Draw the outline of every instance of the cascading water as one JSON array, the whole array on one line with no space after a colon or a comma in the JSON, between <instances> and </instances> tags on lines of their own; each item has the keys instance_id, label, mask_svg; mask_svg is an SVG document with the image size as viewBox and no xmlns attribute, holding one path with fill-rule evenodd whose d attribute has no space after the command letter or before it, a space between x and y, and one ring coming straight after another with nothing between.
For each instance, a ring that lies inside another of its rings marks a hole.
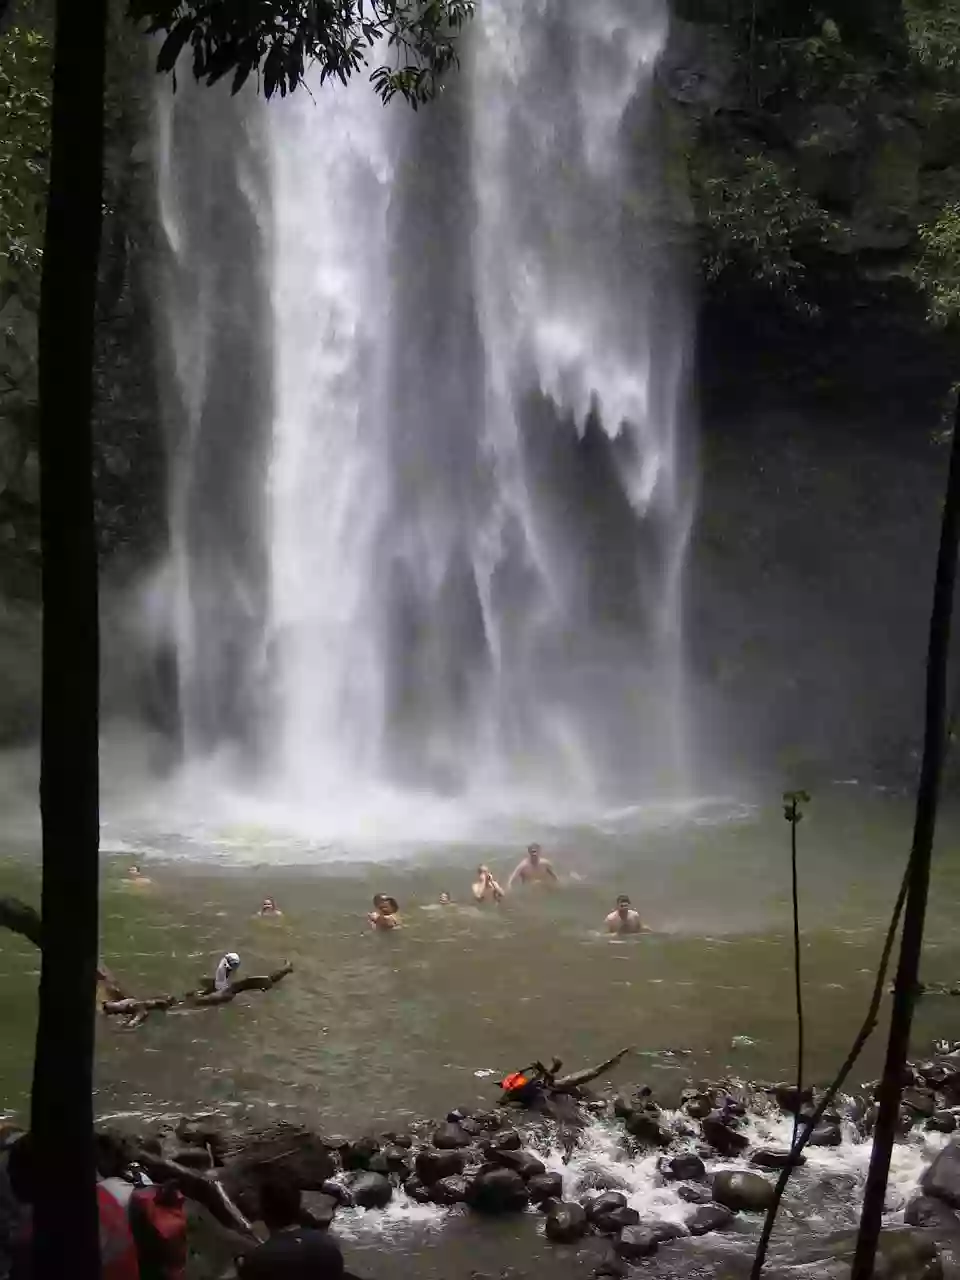
<instances>
[{"instance_id":1,"label":"cascading water","mask_svg":"<svg viewBox=\"0 0 960 1280\"><path fill-rule=\"evenodd\" d=\"M384 110L365 80L319 87L261 109L270 198L231 168L223 201L233 220L215 226L209 206L161 191L185 294L171 292L173 331L204 333L177 369L189 428L178 437L171 519L182 712L194 754L244 742L262 793L329 815L378 794L440 795L495 809L571 811L683 791L680 576L693 496L680 412L687 339L655 100L655 66L668 32L662 0L483 0L464 49L464 63L437 102L415 114L399 102ZM211 147L191 141L180 178L161 166L161 185L209 187ZM250 152L249 105L219 102L216 120L234 111L233 155ZM202 272L191 271L190 242L202 248ZM265 264L270 301L258 297Z\"/></svg>"}]
</instances>

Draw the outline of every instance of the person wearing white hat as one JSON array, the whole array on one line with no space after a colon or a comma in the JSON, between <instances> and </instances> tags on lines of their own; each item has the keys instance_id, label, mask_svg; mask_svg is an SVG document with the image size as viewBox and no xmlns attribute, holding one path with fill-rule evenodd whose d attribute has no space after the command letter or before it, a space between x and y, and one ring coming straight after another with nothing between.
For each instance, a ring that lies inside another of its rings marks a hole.
<instances>
[{"instance_id":1,"label":"person wearing white hat","mask_svg":"<svg viewBox=\"0 0 960 1280\"><path fill-rule=\"evenodd\" d=\"M214 989L218 992L226 990L230 985L232 974L240 967L241 961L239 955L235 952L228 952L222 958L217 967L214 980Z\"/></svg>"}]
</instances>

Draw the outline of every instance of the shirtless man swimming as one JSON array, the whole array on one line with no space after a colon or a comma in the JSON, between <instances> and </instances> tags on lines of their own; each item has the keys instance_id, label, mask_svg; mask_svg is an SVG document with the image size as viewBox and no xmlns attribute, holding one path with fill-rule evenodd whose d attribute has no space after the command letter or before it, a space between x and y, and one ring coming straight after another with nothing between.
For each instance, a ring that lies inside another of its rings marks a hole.
<instances>
[{"instance_id":1,"label":"shirtless man swimming","mask_svg":"<svg viewBox=\"0 0 960 1280\"><path fill-rule=\"evenodd\" d=\"M626 895L620 895L617 899L617 908L606 917L605 924L608 932L622 935L627 934L636 934L643 931L643 927L639 913L631 907L630 898Z\"/></svg>"},{"instance_id":2,"label":"shirtless man swimming","mask_svg":"<svg viewBox=\"0 0 960 1280\"><path fill-rule=\"evenodd\" d=\"M480 865L477 870L478 879L472 886L473 898L479 903L491 901L498 903L504 898L504 891L486 865Z\"/></svg>"},{"instance_id":3,"label":"shirtless man swimming","mask_svg":"<svg viewBox=\"0 0 960 1280\"><path fill-rule=\"evenodd\" d=\"M528 846L526 856L511 874L507 887L508 891L517 880L523 885L538 883L558 883L558 878L549 860L543 858L540 845L535 843Z\"/></svg>"}]
</instances>

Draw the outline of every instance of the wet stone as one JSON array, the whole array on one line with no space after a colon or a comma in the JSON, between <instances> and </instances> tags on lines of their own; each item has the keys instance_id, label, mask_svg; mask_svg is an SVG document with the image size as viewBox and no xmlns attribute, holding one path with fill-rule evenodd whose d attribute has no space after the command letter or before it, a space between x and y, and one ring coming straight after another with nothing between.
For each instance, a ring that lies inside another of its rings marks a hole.
<instances>
[{"instance_id":1,"label":"wet stone","mask_svg":"<svg viewBox=\"0 0 960 1280\"><path fill-rule=\"evenodd\" d=\"M719 1204L709 1203L698 1207L686 1218L686 1225L689 1232L692 1236L700 1236L727 1227L733 1219L734 1215L731 1210Z\"/></svg>"},{"instance_id":2,"label":"wet stone","mask_svg":"<svg viewBox=\"0 0 960 1280\"><path fill-rule=\"evenodd\" d=\"M618 1239L616 1247L621 1257L629 1261L637 1261L650 1256L658 1250L658 1243L654 1235L650 1230L637 1226L631 1226L623 1229Z\"/></svg>"},{"instance_id":3,"label":"wet stone","mask_svg":"<svg viewBox=\"0 0 960 1280\"><path fill-rule=\"evenodd\" d=\"M568 1203L558 1202L550 1206L545 1220L545 1232L548 1238L557 1243L572 1243L583 1238L587 1231L587 1216L582 1206L577 1203Z\"/></svg>"},{"instance_id":4,"label":"wet stone","mask_svg":"<svg viewBox=\"0 0 960 1280\"><path fill-rule=\"evenodd\" d=\"M558 1173L543 1173L530 1178L527 1184L528 1191L531 1202L539 1205L548 1200L561 1198L563 1193L563 1185L562 1176Z\"/></svg>"},{"instance_id":5,"label":"wet stone","mask_svg":"<svg viewBox=\"0 0 960 1280\"><path fill-rule=\"evenodd\" d=\"M658 1169L662 1177L668 1181L699 1181L706 1178L706 1170L703 1160L694 1153L684 1153L679 1155L661 1158L658 1163Z\"/></svg>"},{"instance_id":6,"label":"wet stone","mask_svg":"<svg viewBox=\"0 0 960 1280\"><path fill-rule=\"evenodd\" d=\"M639 1212L629 1206L625 1205L602 1214L593 1216L591 1220L598 1232L605 1235L617 1235L626 1227L639 1225L641 1220Z\"/></svg>"},{"instance_id":7,"label":"wet stone","mask_svg":"<svg viewBox=\"0 0 960 1280\"><path fill-rule=\"evenodd\" d=\"M759 1174L745 1171L731 1171L725 1170L714 1175L712 1187L714 1201L730 1209L757 1212L764 1212L770 1207L775 1197L774 1183Z\"/></svg>"}]
</instances>

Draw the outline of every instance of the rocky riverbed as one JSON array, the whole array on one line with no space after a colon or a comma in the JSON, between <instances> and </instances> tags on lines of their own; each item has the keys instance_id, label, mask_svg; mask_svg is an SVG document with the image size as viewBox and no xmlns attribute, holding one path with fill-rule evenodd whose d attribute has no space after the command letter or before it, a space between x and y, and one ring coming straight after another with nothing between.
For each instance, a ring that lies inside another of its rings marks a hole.
<instances>
[{"instance_id":1,"label":"rocky riverbed","mask_svg":"<svg viewBox=\"0 0 960 1280\"><path fill-rule=\"evenodd\" d=\"M814 1091L731 1080L690 1083L675 1095L658 1097L645 1085L612 1088L536 1113L508 1106L453 1110L442 1120L348 1138L286 1121L236 1128L221 1113L167 1120L142 1131L130 1118L101 1131L157 1176L167 1176L175 1165L220 1184L239 1214L256 1224L260 1182L276 1173L302 1187L305 1220L332 1227L343 1240L351 1267L371 1276L392 1274L400 1257L408 1258L410 1275L565 1275L626 1276L635 1266L656 1267L658 1274L746 1274L778 1171L787 1159L796 1110L807 1116L817 1100ZM911 1067L892 1172L879 1275L906 1280L933 1280L957 1270L960 1214L960 1050L942 1042L930 1059ZM768 1265L771 1275L840 1274L853 1242L874 1117L871 1085L827 1110L788 1186ZM201 1209L193 1215L191 1274L197 1280L219 1275L244 1244Z\"/></svg>"}]
</instances>

